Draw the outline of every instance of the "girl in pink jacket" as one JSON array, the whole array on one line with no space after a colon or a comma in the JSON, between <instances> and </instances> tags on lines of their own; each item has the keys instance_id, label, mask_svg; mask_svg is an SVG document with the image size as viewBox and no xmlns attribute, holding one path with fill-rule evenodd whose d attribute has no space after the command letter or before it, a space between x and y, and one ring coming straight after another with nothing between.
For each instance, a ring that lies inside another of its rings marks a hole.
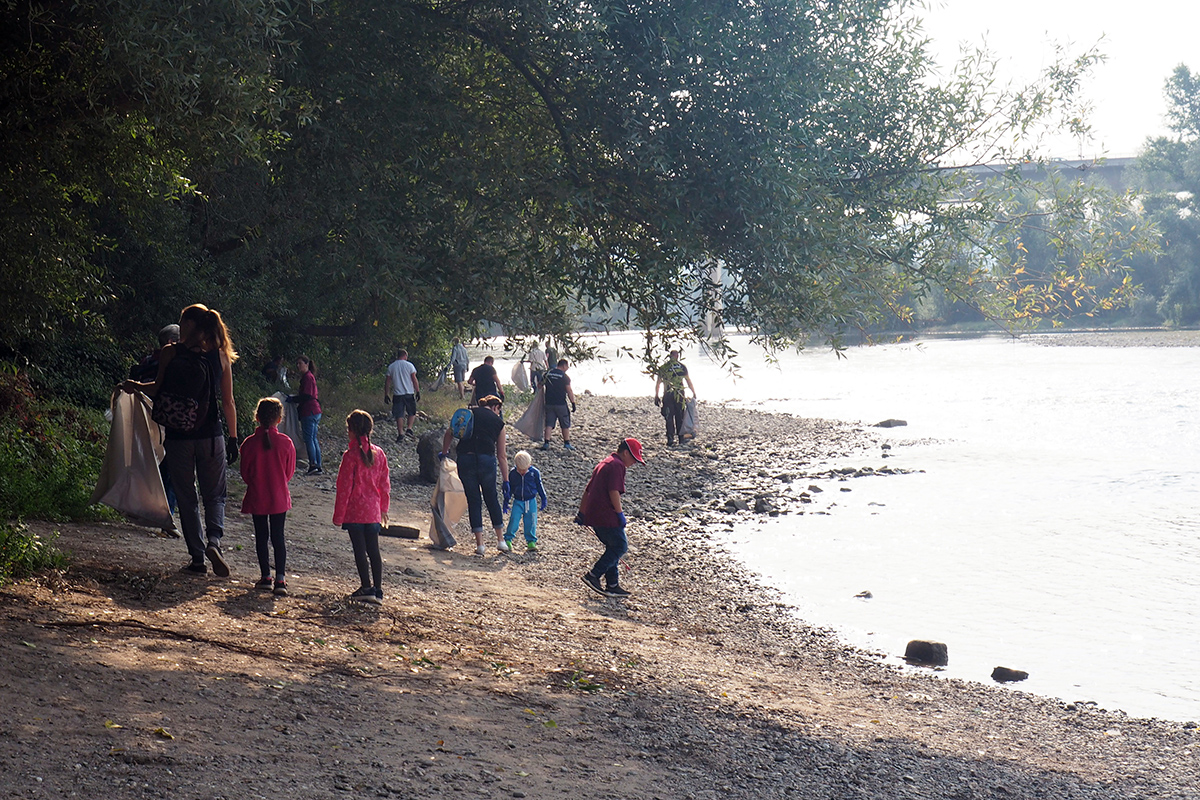
<instances>
[{"instance_id":1,"label":"girl in pink jacket","mask_svg":"<svg viewBox=\"0 0 1200 800\"><path fill-rule=\"evenodd\" d=\"M246 488L241 511L252 515L255 532L256 550L262 576L255 586L278 596L286 596L286 548L284 534L286 513L292 506L288 483L295 471L296 459L295 447L289 437L278 432L277 426L282 417L282 404L275 398L264 398L259 401L255 415L258 426L253 434L242 443L240 469ZM271 577L269 542L275 557L275 578Z\"/></svg>"},{"instance_id":2,"label":"girl in pink jacket","mask_svg":"<svg viewBox=\"0 0 1200 800\"><path fill-rule=\"evenodd\" d=\"M382 449L371 444L369 437L373 429L373 418L367 411L355 410L347 416L349 447L343 454L337 478L333 523L348 531L362 586L348 597L352 601L382 605L382 561L379 548L380 526L388 511L390 500L390 479L386 456Z\"/></svg>"}]
</instances>

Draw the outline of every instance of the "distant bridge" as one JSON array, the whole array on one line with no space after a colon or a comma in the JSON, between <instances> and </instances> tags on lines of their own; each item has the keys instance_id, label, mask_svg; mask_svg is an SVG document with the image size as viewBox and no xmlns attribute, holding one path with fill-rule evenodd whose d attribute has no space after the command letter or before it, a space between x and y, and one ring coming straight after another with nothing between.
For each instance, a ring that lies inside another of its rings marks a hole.
<instances>
[{"instance_id":1,"label":"distant bridge","mask_svg":"<svg viewBox=\"0 0 1200 800\"><path fill-rule=\"evenodd\" d=\"M1127 170L1136 162L1136 158L1112 158L1101 161L1091 160L1055 160L1049 162L1049 167L1066 175L1074 173L1104 182L1113 190L1122 193L1128 190ZM1047 166L1040 163L1030 162L1019 166L1022 177L1038 180L1046 178ZM1009 168L1005 165L980 165L964 168L967 172L983 177L1003 173Z\"/></svg>"}]
</instances>

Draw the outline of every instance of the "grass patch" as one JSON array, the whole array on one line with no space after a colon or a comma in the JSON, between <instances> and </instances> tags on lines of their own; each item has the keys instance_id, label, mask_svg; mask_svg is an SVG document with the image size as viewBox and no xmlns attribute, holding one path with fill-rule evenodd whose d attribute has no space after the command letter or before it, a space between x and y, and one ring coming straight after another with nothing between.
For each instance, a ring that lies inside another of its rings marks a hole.
<instances>
[{"instance_id":1,"label":"grass patch","mask_svg":"<svg viewBox=\"0 0 1200 800\"><path fill-rule=\"evenodd\" d=\"M24 525L12 523L0 523L0 586L11 581L19 580L46 569L65 569L68 560L54 545L53 539L45 539L28 531Z\"/></svg>"}]
</instances>

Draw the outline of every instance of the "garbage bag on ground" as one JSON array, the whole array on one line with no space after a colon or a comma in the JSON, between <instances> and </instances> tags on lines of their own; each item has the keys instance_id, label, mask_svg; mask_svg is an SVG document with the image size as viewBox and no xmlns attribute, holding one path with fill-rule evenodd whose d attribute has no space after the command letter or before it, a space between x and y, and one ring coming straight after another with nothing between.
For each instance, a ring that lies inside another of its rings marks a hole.
<instances>
[{"instance_id":1,"label":"garbage bag on ground","mask_svg":"<svg viewBox=\"0 0 1200 800\"><path fill-rule=\"evenodd\" d=\"M449 549L457 543L451 528L460 520L467 507L465 491L462 482L458 475L456 463L448 458L443 460L436 487L431 500L432 510L432 518L428 536L433 546L440 549Z\"/></svg>"},{"instance_id":2,"label":"garbage bag on ground","mask_svg":"<svg viewBox=\"0 0 1200 800\"><path fill-rule=\"evenodd\" d=\"M114 393L111 404L112 422L106 454L91 502L107 505L139 522L173 532L176 527L170 511L158 465L165 455L163 429L149 417L153 404L143 393L131 394L119 390Z\"/></svg>"},{"instance_id":3,"label":"garbage bag on ground","mask_svg":"<svg viewBox=\"0 0 1200 800\"><path fill-rule=\"evenodd\" d=\"M531 439L539 442L543 439L545 424L545 410L544 387L540 387L530 405L518 420L514 423L514 427Z\"/></svg>"}]
</instances>

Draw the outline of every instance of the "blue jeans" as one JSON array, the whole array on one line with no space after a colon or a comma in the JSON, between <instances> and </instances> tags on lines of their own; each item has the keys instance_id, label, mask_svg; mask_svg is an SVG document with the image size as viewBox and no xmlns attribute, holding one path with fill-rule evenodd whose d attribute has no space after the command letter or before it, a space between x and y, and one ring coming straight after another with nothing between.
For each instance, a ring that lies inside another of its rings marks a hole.
<instances>
[{"instance_id":1,"label":"blue jeans","mask_svg":"<svg viewBox=\"0 0 1200 800\"><path fill-rule=\"evenodd\" d=\"M629 550L625 528L621 527L593 527L596 536L605 546L604 552L591 570L592 575L605 577L605 585L610 587L619 585L619 564L621 557Z\"/></svg>"},{"instance_id":2,"label":"blue jeans","mask_svg":"<svg viewBox=\"0 0 1200 800\"><path fill-rule=\"evenodd\" d=\"M225 503L227 498L225 440L222 435L209 439L185 440L167 439L165 443L165 459L178 503L178 510L183 536L193 564L203 564L205 557L205 537L202 533L199 506L202 500L204 508L203 528L209 545L219 546L223 535ZM199 486L199 498L197 494L197 482Z\"/></svg>"},{"instance_id":3,"label":"blue jeans","mask_svg":"<svg viewBox=\"0 0 1200 800\"><path fill-rule=\"evenodd\" d=\"M512 510L505 536L506 541L511 543L515 537L516 533L524 519L524 536L527 543L536 542L536 534L538 501L536 497L525 500L520 500L513 498L512 503Z\"/></svg>"},{"instance_id":4,"label":"blue jeans","mask_svg":"<svg viewBox=\"0 0 1200 800\"><path fill-rule=\"evenodd\" d=\"M472 533L483 532L482 507L486 504L493 527L498 529L503 523L503 514L497 492L497 460L495 456L470 453L459 453L458 472L464 487L468 508L468 512Z\"/></svg>"},{"instance_id":5,"label":"blue jeans","mask_svg":"<svg viewBox=\"0 0 1200 800\"><path fill-rule=\"evenodd\" d=\"M318 424L322 415L319 413L314 415L299 418L303 438L306 447L310 469L318 469L322 467L321 453L317 435Z\"/></svg>"}]
</instances>

